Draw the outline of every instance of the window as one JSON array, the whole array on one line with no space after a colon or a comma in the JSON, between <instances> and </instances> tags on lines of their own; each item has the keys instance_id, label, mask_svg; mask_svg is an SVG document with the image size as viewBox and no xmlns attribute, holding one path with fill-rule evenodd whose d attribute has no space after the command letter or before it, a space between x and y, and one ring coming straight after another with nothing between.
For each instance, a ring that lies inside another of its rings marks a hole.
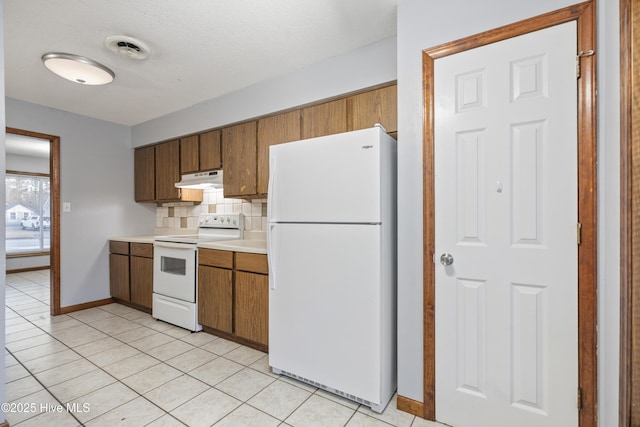
<instances>
[{"instance_id":1,"label":"window","mask_svg":"<svg viewBox=\"0 0 640 427\"><path fill-rule=\"evenodd\" d=\"M50 180L48 175L21 173L7 173L5 182L6 198L6 254L20 254L42 252L48 252L50 248Z\"/></svg>"}]
</instances>

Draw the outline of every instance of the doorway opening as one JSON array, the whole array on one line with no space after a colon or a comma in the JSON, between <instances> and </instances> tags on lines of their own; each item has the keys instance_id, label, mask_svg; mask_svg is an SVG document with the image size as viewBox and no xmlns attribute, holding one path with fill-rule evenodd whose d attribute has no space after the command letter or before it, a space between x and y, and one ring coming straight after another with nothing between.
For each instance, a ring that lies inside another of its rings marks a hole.
<instances>
[{"instance_id":1,"label":"doorway opening","mask_svg":"<svg viewBox=\"0 0 640 427\"><path fill-rule=\"evenodd\" d=\"M56 136L12 128L5 128L9 138L14 136L37 139L49 143L48 167L48 175L45 180L45 174L33 173L26 175L13 171L7 171L7 176L15 180L17 186L27 186L39 191L30 191L33 195L34 201L25 203L24 212L16 213L16 223L19 229L35 234L26 242L33 246L31 254L49 254L49 271L50 293L49 297L50 313L54 315L60 314L60 174L60 138Z\"/></svg>"}]
</instances>

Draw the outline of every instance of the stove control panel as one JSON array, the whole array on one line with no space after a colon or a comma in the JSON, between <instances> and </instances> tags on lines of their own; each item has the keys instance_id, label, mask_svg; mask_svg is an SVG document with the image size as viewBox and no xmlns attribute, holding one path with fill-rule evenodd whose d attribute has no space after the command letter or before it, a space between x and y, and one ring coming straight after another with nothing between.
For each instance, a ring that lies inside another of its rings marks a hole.
<instances>
[{"instance_id":1,"label":"stove control panel","mask_svg":"<svg viewBox=\"0 0 640 427\"><path fill-rule=\"evenodd\" d=\"M199 216L199 227L204 228L216 228L239 229L244 229L243 219L243 215L239 213L237 214L227 214L205 213L201 213Z\"/></svg>"}]
</instances>

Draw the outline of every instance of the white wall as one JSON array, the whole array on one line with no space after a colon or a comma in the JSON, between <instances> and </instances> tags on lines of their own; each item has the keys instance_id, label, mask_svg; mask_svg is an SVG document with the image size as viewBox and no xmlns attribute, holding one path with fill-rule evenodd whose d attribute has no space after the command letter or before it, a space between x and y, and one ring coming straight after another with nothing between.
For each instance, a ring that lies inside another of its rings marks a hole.
<instances>
[{"instance_id":1,"label":"white wall","mask_svg":"<svg viewBox=\"0 0 640 427\"><path fill-rule=\"evenodd\" d=\"M399 349L399 395L423 402L422 337L422 139L423 119L421 50L574 4L573 0L550 0L543 2L515 0L458 1L454 2L415 0L400 0L398 8L398 86L399 144L398 148L399 258ZM612 426L617 424L617 385L619 277L617 256L619 244L618 210L619 202L618 130L619 126L617 76L619 64L617 0L600 1L598 61L600 65L599 86L600 116L599 120L600 176L598 200L600 208L599 248L602 255L599 261L599 307L600 321L599 354L601 364L599 373L601 425Z\"/></svg>"},{"instance_id":2,"label":"white wall","mask_svg":"<svg viewBox=\"0 0 640 427\"><path fill-rule=\"evenodd\" d=\"M5 131L6 126L5 117L5 105L3 101L5 97L4 78L4 42L3 19L3 5L0 1L0 130L0 146L4 148L6 145L6 135ZM5 255L6 251L5 246L5 238L6 236L5 225L6 220L4 214L0 220L0 277L4 278L6 273ZM2 280L0 284L0 340L4 348L5 338L5 291L6 281ZM6 402L5 395L5 373L4 364L2 364L2 369L0 369L0 402ZM5 149L0 149L0 182L5 182ZM5 206L5 191L0 191L0 202ZM0 411L0 422L4 422L5 418L4 413Z\"/></svg>"},{"instance_id":3,"label":"white wall","mask_svg":"<svg viewBox=\"0 0 640 427\"><path fill-rule=\"evenodd\" d=\"M71 213L61 213L60 231L61 235L61 307L69 306L102 299L109 297L108 238L120 235L153 234L155 222L155 205L134 203L133 155L130 144L130 128L13 99L6 98L6 126L60 137L60 152L61 202L71 202L72 208ZM86 87L89 93L93 87Z\"/></svg>"},{"instance_id":4,"label":"white wall","mask_svg":"<svg viewBox=\"0 0 640 427\"><path fill-rule=\"evenodd\" d=\"M619 2L615 0L600 0L598 4L598 44L597 48L598 70L598 214L599 227L598 268L598 326L600 333L598 343L599 420L601 426L618 426L619 385L620 287L620 208L620 44L619 36L620 30Z\"/></svg>"},{"instance_id":5,"label":"white wall","mask_svg":"<svg viewBox=\"0 0 640 427\"><path fill-rule=\"evenodd\" d=\"M392 37L365 47L254 85L221 97L201 103L189 108L132 127L132 146L136 147L151 143L264 115L396 80L396 38Z\"/></svg>"}]
</instances>

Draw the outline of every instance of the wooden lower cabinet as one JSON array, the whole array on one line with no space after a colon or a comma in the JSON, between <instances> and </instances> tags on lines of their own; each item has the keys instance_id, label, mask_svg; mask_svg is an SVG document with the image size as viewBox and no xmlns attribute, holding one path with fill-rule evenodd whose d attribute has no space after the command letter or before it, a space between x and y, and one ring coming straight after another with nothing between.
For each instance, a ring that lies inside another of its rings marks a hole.
<instances>
[{"instance_id":1,"label":"wooden lower cabinet","mask_svg":"<svg viewBox=\"0 0 640 427\"><path fill-rule=\"evenodd\" d=\"M153 278L153 245L149 243L138 243L119 241L110 241L110 291L111 297L123 303L146 312L150 312L152 308Z\"/></svg>"},{"instance_id":2,"label":"wooden lower cabinet","mask_svg":"<svg viewBox=\"0 0 640 427\"><path fill-rule=\"evenodd\" d=\"M200 265L198 271L198 321L201 325L210 327L228 333L233 333L233 274L232 270L215 267Z\"/></svg>"},{"instance_id":3,"label":"wooden lower cabinet","mask_svg":"<svg viewBox=\"0 0 640 427\"><path fill-rule=\"evenodd\" d=\"M150 309L152 308L153 278L153 260L154 259L136 256L131 256L129 261L130 265L130 292L131 302Z\"/></svg>"},{"instance_id":4,"label":"wooden lower cabinet","mask_svg":"<svg viewBox=\"0 0 640 427\"><path fill-rule=\"evenodd\" d=\"M206 249L200 249L198 255L199 259L198 282L198 321L203 327L213 329L212 334L216 331L224 332L223 337L266 351L268 344L268 298L269 294L266 255Z\"/></svg>"},{"instance_id":5,"label":"wooden lower cabinet","mask_svg":"<svg viewBox=\"0 0 640 427\"><path fill-rule=\"evenodd\" d=\"M115 253L111 253L109 256L110 268L110 293L112 297L129 302L130 296L130 290L129 283L130 279L129 272L129 256Z\"/></svg>"},{"instance_id":6,"label":"wooden lower cabinet","mask_svg":"<svg viewBox=\"0 0 640 427\"><path fill-rule=\"evenodd\" d=\"M269 292L267 275L237 271L235 279L235 302L234 306L235 320L235 335L261 344L268 345L268 300Z\"/></svg>"}]
</instances>

